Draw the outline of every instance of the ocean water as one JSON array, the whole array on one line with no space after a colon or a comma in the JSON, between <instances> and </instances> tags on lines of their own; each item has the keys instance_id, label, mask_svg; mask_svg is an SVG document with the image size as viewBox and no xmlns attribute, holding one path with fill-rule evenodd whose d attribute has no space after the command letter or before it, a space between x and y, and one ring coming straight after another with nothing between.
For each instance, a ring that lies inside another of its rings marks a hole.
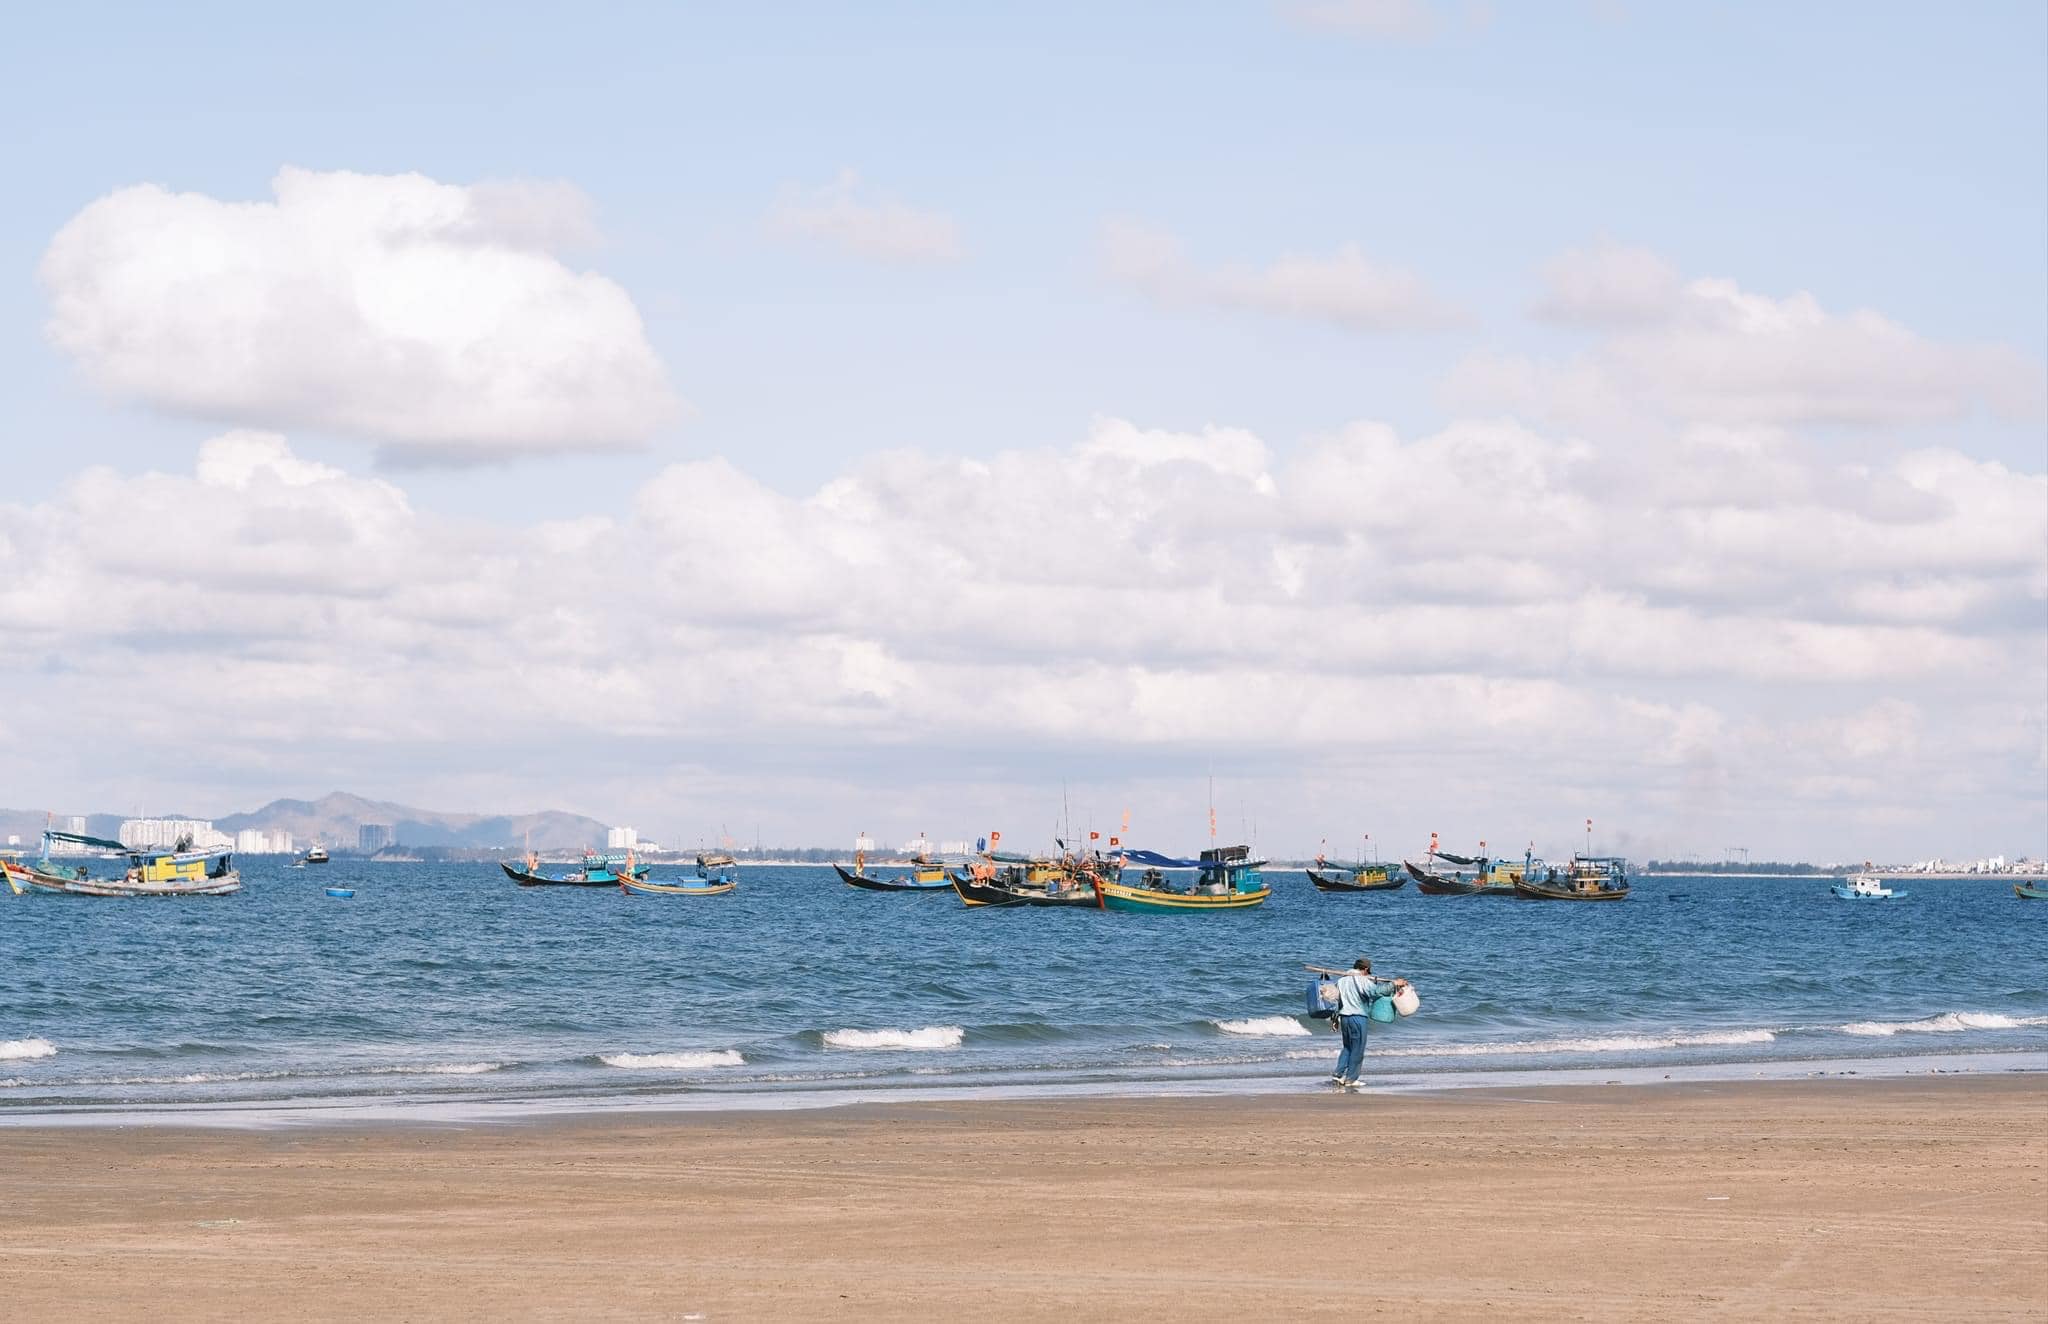
<instances>
[{"instance_id":1,"label":"ocean water","mask_svg":"<svg viewBox=\"0 0 2048 1324\"><path fill-rule=\"evenodd\" d=\"M749 868L738 892L718 898L630 898L614 890L518 889L495 866L342 863L300 870L258 860L244 866L245 890L231 898L135 901L0 896L0 1119L74 1111L408 1103L542 1108L686 1096L747 1107L776 1096L962 1089L1182 1089L1237 1080L1314 1082L1335 1062L1336 1036L1301 1012L1305 961L1336 966L1368 953L1381 973L1407 975L1423 997L1420 1014L1372 1031L1367 1073L1450 1083L1594 1067L1619 1071L1757 1063L1783 1074L1801 1064L1927 1057L1960 1068L2048 1050L2048 904L2021 902L2003 881L1914 881L1904 903L1842 903L1818 880L1644 878L1629 901L1595 906L1396 894L1323 896L1298 872L1273 871L1274 899L1254 911L1203 916L966 909L953 896L856 892L823 868Z\"/></svg>"}]
</instances>

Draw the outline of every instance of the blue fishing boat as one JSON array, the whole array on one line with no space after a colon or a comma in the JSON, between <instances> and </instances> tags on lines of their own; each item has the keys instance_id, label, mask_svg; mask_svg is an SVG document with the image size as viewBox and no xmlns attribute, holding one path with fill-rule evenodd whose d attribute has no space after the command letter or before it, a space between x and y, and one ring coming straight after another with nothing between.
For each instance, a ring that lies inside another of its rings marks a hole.
<instances>
[{"instance_id":1,"label":"blue fishing boat","mask_svg":"<svg viewBox=\"0 0 2048 1324\"><path fill-rule=\"evenodd\" d=\"M1831 885L1830 891L1841 899L1857 901L1904 900L1911 894L1907 891L1889 888L1875 875L1859 874L1851 877L1846 882Z\"/></svg>"},{"instance_id":2,"label":"blue fishing boat","mask_svg":"<svg viewBox=\"0 0 2048 1324\"><path fill-rule=\"evenodd\" d=\"M647 866L634 864L627 853L602 854L586 850L579 865L573 868L566 867L544 872L537 856L530 852L519 867L501 861L501 867L508 876L522 886L618 887L624 877L641 878L647 873Z\"/></svg>"},{"instance_id":3,"label":"blue fishing boat","mask_svg":"<svg viewBox=\"0 0 2048 1324\"><path fill-rule=\"evenodd\" d=\"M1264 861L1252 859L1247 845L1204 849L1196 860L1180 859L1138 849L1122 852L1122 866L1138 865L1142 871L1135 883L1105 878L1096 885L1098 904L1102 909L1143 913L1177 913L1247 909L1264 903L1272 893L1261 872ZM1194 870L1193 879L1184 882L1169 876L1170 872Z\"/></svg>"}]
</instances>

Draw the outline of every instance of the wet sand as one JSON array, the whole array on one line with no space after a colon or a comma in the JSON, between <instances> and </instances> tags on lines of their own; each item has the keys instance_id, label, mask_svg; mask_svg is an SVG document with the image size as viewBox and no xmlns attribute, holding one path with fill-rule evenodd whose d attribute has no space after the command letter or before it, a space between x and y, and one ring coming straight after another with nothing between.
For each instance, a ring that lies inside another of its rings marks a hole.
<instances>
[{"instance_id":1,"label":"wet sand","mask_svg":"<svg viewBox=\"0 0 2048 1324\"><path fill-rule=\"evenodd\" d=\"M1318 1317L1394 1311L1413 1318L2048 1319L2048 1078L2035 1075L1372 1095L903 1104L813 1112L606 1117L503 1127L205 1131L161 1127L0 1129L0 1301L11 1318L961 1318L997 1319Z\"/></svg>"}]
</instances>

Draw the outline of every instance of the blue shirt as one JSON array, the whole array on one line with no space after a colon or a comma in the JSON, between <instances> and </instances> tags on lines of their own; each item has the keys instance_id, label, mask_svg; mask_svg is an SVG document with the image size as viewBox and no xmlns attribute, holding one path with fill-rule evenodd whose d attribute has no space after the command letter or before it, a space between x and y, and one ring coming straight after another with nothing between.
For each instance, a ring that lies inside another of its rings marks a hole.
<instances>
[{"instance_id":1,"label":"blue shirt","mask_svg":"<svg viewBox=\"0 0 2048 1324\"><path fill-rule=\"evenodd\" d=\"M1337 982L1339 994L1339 1015L1369 1015L1371 1003L1378 997L1392 995L1395 986L1389 981L1378 980L1359 971L1343 975Z\"/></svg>"}]
</instances>

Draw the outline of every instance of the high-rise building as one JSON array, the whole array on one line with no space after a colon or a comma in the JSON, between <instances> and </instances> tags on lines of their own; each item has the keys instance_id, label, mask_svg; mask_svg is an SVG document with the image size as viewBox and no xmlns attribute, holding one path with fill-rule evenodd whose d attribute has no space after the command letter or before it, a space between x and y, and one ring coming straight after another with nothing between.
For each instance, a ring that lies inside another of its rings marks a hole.
<instances>
[{"instance_id":1,"label":"high-rise building","mask_svg":"<svg viewBox=\"0 0 2048 1324\"><path fill-rule=\"evenodd\" d=\"M637 830L630 826L619 826L610 828L607 835L607 848L611 850L633 850L638 844Z\"/></svg>"},{"instance_id":2,"label":"high-rise building","mask_svg":"<svg viewBox=\"0 0 2048 1324\"><path fill-rule=\"evenodd\" d=\"M211 821L184 819L129 819L122 823L117 835L122 844L133 849L173 850L181 847L197 851L232 850L235 841L215 829Z\"/></svg>"},{"instance_id":3,"label":"high-rise building","mask_svg":"<svg viewBox=\"0 0 2048 1324\"><path fill-rule=\"evenodd\" d=\"M358 839L358 849L365 854L373 854L392 844L391 834L389 825L365 823L359 826Z\"/></svg>"}]
</instances>

